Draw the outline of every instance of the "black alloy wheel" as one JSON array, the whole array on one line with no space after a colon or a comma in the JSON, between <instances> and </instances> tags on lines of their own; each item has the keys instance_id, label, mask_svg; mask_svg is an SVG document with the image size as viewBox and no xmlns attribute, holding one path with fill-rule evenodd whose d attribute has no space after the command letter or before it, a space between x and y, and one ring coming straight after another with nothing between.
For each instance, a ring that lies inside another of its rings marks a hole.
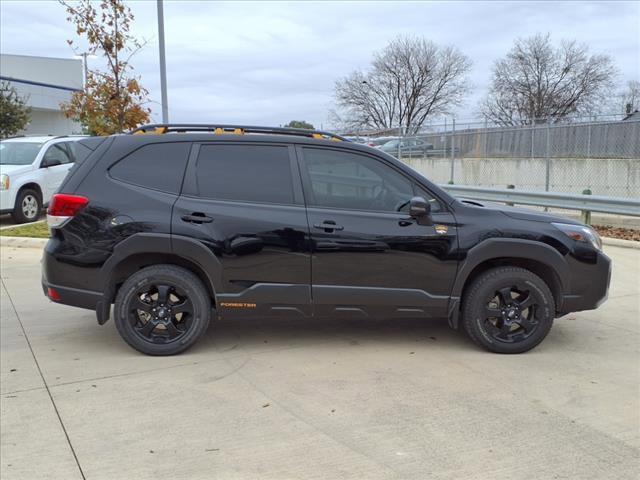
<instances>
[{"instance_id":1,"label":"black alloy wheel","mask_svg":"<svg viewBox=\"0 0 640 480\"><path fill-rule=\"evenodd\" d=\"M519 283L499 289L487 300L486 311L485 328L496 340L509 343L521 341L532 335L535 331L539 324L536 314L540 301L528 286L520 282Z\"/></svg>"},{"instance_id":2,"label":"black alloy wheel","mask_svg":"<svg viewBox=\"0 0 640 480\"><path fill-rule=\"evenodd\" d=\"M153 284L145 286L137 291L131 300L130 319L136 333L145 340L154 343L166 343L178 341L186 334L192 323L194 310L193 305L187 294L175 286L164 284Z\"/></svg>"},{"instance_id":3,"label":"black alloy wheel","mask_svg":"<svg viewBox=\"0 0 640 480\"><path fill-rule=\"evenodd\" d=\"M490 351L498 353L520 353L528 351L540 343L550 331L555 315L555 303L553 295L547 284L538 276L531 271L518 267L505 266L492 268L478 275L464 291L461 324L464 329L475 343Z\"/></svg>"},{"instance_id":4,"label":"black alloy wheel","mask_svg":"<svg viewBox=\"0 0 640 480\"><path fill-rule=\"evenodd\" d=\"M160 264L141 269L129 277L120 288L116 296L114 312L116 326L123 339L134 348L143 353L151 355L171 355L179 353L189 348L203 335L207 328L212 314L210 293L200 279L192 272L182 267Z\"/></svg>"}]
</instances>

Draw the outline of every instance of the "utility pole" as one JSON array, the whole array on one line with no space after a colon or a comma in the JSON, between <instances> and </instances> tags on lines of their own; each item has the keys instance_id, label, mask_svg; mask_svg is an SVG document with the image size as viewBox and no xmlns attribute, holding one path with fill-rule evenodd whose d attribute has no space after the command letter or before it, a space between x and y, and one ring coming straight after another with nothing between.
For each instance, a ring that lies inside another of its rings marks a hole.
<instances>
[{"instance_id":1,"label":"utility pole","mask_svg":"<svg viewBox=\"0 0 640 480\"><path fill-rule=\"evenodd\" d=\"M158 23L159 45L160 76L161 90L162 118L162 123L166 124L169 122L168 107L166 73L165 48L164 25L163 4L163 0L157 0L157 13Z\"/></svg>"},{"instance_id":2,"label":"utility pole","mask_svg":"<svg viewBox=\"0 0 640 480\"><path fill-rule=\"evenodd\" d=\"M93 56L88 53L89 52L84 52L79 54L76 56L82 57L83 65L83 89L87 90L86 89L88 77L88 72L87 57L89 56Z\"/></svg>"}]
</instances>

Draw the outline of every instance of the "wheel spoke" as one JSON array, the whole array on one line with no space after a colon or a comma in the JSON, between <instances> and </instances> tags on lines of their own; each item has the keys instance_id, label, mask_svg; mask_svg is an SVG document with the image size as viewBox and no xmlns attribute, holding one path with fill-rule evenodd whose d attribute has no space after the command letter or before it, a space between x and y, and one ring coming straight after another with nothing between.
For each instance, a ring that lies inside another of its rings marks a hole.
<instances>
[{"instance_id":1,"label":"wheel spoke","mask_svg":"<svg viewBox=\"0 0 640 480\"><path fill-rule=\"evenodd\" d=\"M519 300L519 298L516 302L519 306L521 310L524 310L528 308L534 304L534 300L531 294L532 293L528 293L526 298L523 300Z\"/></svg>"},{"instance_id":2,"label":"wheel spoke","mask_svg":"<svg viewBox=\"0 0 640 480\"><path fill-rule=\"evenodd\" d=\"M485 309L485 313L487 317L494 317L501 318L502 314L501 310L502 309L489 307L487 306Z\"/></svg>"},{"instance_id":3,"label":"wheel spoke","mask_svg":"<svg viewBox=\"0 0 640 480\"><path fill-rule=\"evenodd\" d=\"M184 313L190 313L193 311L193 307L191 301L187 298L188 299L184 299L181 303L175 304L171 306L173 314Z\"/></svg>"},{"instance_id":4,"label":"wheel spoke","mask_svg":"<svg viewBox=\"0 0 640 480\"><path fill-rule=\"evenodd\" d=\"M180 335L182 332L176 328L176 327L171 320L169 322L165 324L166 328L166 330L170 339L172 339Z\"/></svg>"},{"instance_id":5,"label":"wheel spoke","mask_svg":"<svg viewBox=\"0 0 640 480\"><path fill-rule=\"evenodd\" d=\"M139 332L143 335L147 337L150 336L151 332L154 330L157 325L154 321L150 320L148 320L142 327L138 328Z\"/></svg>"},{"instance_id":6,"label":"wheel spoke","mask_svg":"<svg viewBox=\"0 0 640 480\"><path fill-rule=\"evenodd\" d=\"M494 335L499 333L500 331L496 324L487 319L488 320L485 320L484 324L488 330L489 330L491 335Z\"/></svg>"},{"instance_id":7,"label":"wheel spoke","mask_svg":"<svg viewBox=\"0 0 640 480\"><path fill-rule=\"evenodd\" d=\"M518 323L528 334L532 328L532 325L529 319L524 316L522 316L518 321Z\"/></svg>"},{"instance_id":8,"label":"wheel spoke","mask_svg":"<svg viewBox=\"0 0 640 480\"><path fill-rule=\"evenodd\" d=\"M505 287L497 291L499 297L502 304L502 306L506 306L507 304L512 303L513 299L511 293L511 287Z\"/></svg>"},{"instance_id":9,"label":"wheel spoke","mask_svg":"<svg viewBox=\"0 0 640 480\"><path fill-rule=\"evenodd\" d=\"M166 285L159 285L155 288L157 288L158 294L158 303L164 304L168 304L169 295L171 287L170 287Z\"/></svg>"},{"instance_id":10,"label":"wheel spoke","mask_svg":"<svg viewBox=\"0 0 640 480\"><path fill-rule=\"evenodd\" d=\"M503 321L501 328L500 326L500 334L506 337L511 330L511 324L505 321Z\"/></svg>"},{"instance_id":11,"label":"wheel spoke","mask_svg":"<svg viewBox=\"0 0 640 480\"><path fill-rule=\"evenodd\" d=\"M151 305L142 301L137 294L132 300L131 302L131 306L132 310L141 310L148 313L151 309Z\"/></svg>"}]
</instances>

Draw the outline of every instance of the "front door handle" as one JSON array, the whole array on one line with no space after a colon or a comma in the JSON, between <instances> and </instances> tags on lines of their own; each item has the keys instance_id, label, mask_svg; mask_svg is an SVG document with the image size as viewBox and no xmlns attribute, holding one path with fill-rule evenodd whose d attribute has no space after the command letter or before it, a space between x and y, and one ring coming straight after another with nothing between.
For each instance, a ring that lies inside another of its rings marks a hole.
<instances>
[{"instance_id":1,"label":"front door handle","mask_svg":"<svg viewBox=\"0 0 640 480\"><path fill-rule=\"evenodd\" d=\"M188 215L184 215L180 218L184 221L190 223L202 224L203 223L211 223L214 219L208 216L203 213L199 212L195 212Z\"/></svg>"},{"instance_id":2,"label":"front door handle","mask_svg":"<svg viewBox=\"0 0 640 480\"><path fill-rule=\"evenodd\" d=\"M342 226L336 225L335 221L330 220L326 220L319 224L314 224L314 228L320 229L324 229L326 233L330 233L334 231L340 231L344 229L344 227Z\"/></svg>"}]
</instances>

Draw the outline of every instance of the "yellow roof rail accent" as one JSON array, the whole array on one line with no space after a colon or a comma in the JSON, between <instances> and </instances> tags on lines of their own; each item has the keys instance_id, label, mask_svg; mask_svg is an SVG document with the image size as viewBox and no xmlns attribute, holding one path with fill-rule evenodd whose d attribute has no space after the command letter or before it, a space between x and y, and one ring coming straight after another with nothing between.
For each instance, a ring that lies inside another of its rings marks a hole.
<instances>
[{"instance_id":1,"label":"yellow roof rail accent","mask_svg":"<svg viewBox=\"0 0 640 480\"><path fill-rule=\"evenodd\" d=\"M137 130L133 132L134 135L155 134L164 134L168 131L167 127L162 126L160 127L155 127L153 131Z\"/></svg>"},{"instance_id":2,"label":"yellow roof rail accent","mask_svg":"<svg viewBox=\"0 0 640 480\"><path fill-rule=\"evenodd\" d=\"M216 127L214 130L214 134L230 134L243 135L245 131L241 128L226 129L222 127Z\"/></svg>"},{"instance_id":3,"label":"yellow roof rail accent","mask_svg":"<svg viewBox=\"0 0 640 480\"><path fill-rule=\"evenodd\" d=\"M312 138L317 139L324 140L328 140L338 142L342 141L341 140L341 139L334 136L328 137L329 136L324 134L318 133L312 133Z\"/></svg>"},{"instance_id":4,"label":"yellow roof rail accent","mask_svg":"<svg viewBox=\"0 0 640 480\"><path fill-rule=\"evenodd\" d=\"M239 125L211 124L150 124L143 125L129 132L131 134L157 134L180 133L193 133L204 132L222 135L227 134L243 135L248 134L262 134L285 135L300 136L319 140L346 141L346 139L335 134L326 132L283 127L270 127Z\"/></svg>"}]
</instances>

